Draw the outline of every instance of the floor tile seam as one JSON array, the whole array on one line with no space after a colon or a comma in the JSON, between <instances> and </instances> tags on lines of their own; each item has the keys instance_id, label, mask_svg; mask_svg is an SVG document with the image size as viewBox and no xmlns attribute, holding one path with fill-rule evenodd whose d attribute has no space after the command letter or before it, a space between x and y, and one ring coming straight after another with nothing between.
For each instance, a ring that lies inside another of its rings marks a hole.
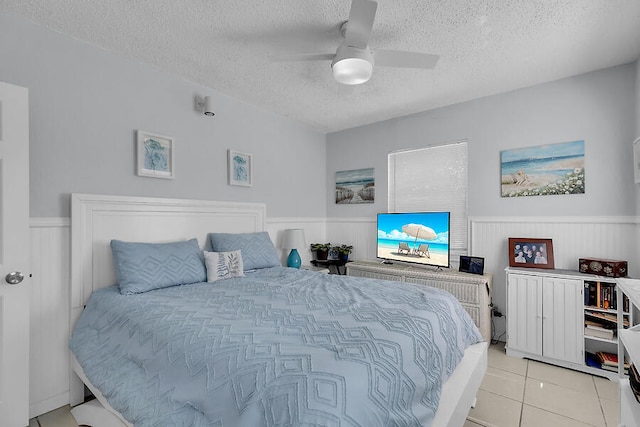
<instances>
[{"instance_id":1,"label":"floor tile seam","mask_svg":"<svg viewBox=\"0 0 640 427\"><path fill-rule=\"evenodd\" d=\"M526 378L526 375L519 373L507 370L508 369L503 369L496 367L488 365L488 368L490 368L496 371L497 371L509 374L516 375L519 377ZM488 369L487 372L489 371Z\"/></svg>"},{"instance_id":2,"label":"floor tile seam","mask_svg":"<svg viewBox=\"0 0 640 427\"><path fill-rule=\"evenodd\" d=\"M499 392L497 392L492 389L485 388L485 386L481 383L479 389L492 394L495 395L499 396L504 397L510 400L515 401L522 403L524 401L524 397L525 383L523 382L522 386L518 394L520 395L519 398L514 399L514 398L506 394L503 394Z\"/></svg>"},{"instance_id":3,"label":"floor tile seam","mask_svg":"<svg viewBox=\"0 0 640 427\"><path fill-rule=\"evenodd\" d=\"M605 399L599 398L598 401L601 413L604 421L604 425L607 426L608 426L608 424L604 406L603 405L603 400L607 400L609 399ZM618 410L620 407L618 402L618 404Z\"/></svg>"},{"instance_id":4,"label":"floor tile seam","mask_svg":"<svg viewBox=\"0 0 640 427\"><path fill-rule=\"evenodd\" d=\"M528 396L527 391L527 386L525 383L525 393L523 401L523 405L527 405L536 408L561 416L580 422L585 424L592 425L599 427L599 425L590 423L584 420L578 419L568 415L550 409L552 408L542 406L542 404L539 405L531 401L535 396ZM598 403L600 410L600 414L602 418L603 426L606 425L606 419L599 398L595 395L590 397L596 400L590 403ZM559 388L576 393L581 393L574 390L565 388L554 384L554 386ZM532 379L535 381L539 381L540 380ZM528 393L531 394L531 391Z\"/></svg>"},{"instance_id":5,"label":"floor tile seam","mask_svg":"<svg viewBox=\"0 0 640 427\"><path fill-rule=\"evenodd\" d=\"M584 421L584 420L577 419L572 417L565 414L558 413L548 409L549 408L544 408L531 404L523 403L523 412L524 410L524 406L526 406L550 413L560 417L566 418L592 427L601 427L606 426L606 418L605 420L603 416L604 425L599 425ZM521 422L522 424L522 419Z\"/></svg>"},{"instance_id":6,"label":"floor tile seam","mask_svg":"<svg viewBox=\"0 0 640 427\"><path fill-rule=\"evenodd\" d=\"M466 419L474 423L484 427L499 427L494 424L488 422L471 416L468 416Z\"/></svg>"},{"instance_id":7,"label":"floor tile seam","mask_svg":"<svg viewBox=\"0 0 640 427\"><path fill-rule=\"evenodd\" d=\"M598 400L601 401L605 401L617 404L619 404L619 400L618 398L614 399L612 399L604 397L599 397Z\"/></svg>"},{"instance_id":8,"label":"floor tile seam","mask_svg":"<svg viewBox=\"0 0 640 427\"><path fill-rule=\"evenodd\" d=\"M526 378L526 374L525 374L518 372L509 371L509 370L492 367L494 369L498 370L498 371L507 373L519 376L520 377ZM489 367L491 367L490 365Z\"/></svg>"},{"instance_id":9,"label":"floor tile seam","mask_svg":"<svg viewBox=\"0 0 640 427\"><path fill-rule=\"evenodd\" d=\"M595 427L602 427L606 426L606 419L603 412L602 407L600 407L600 411L602 418L603 424L594 424L590 422L581 419L575 418L566 414L557 412L546 407L539 406L530 402L523 402L522 404L523 408L526 405L540 410L545 411L558 416L573 420L574 421Z\"/></svg>"},{"instance_id":10,"label":"floor tile seam","mask_svg":"<svg viewBox=\"0 0 640 427\"><path fill-rule=\"evenodd\" d=\"M578 393L591 393L593 398L599 399L600 397L597 392L595 385L595 383L593 389L588 390L568 387L562 384L558 384L545 379L538 378L527 376L525 380L525 389L526 387L526 380L531 379L532 381L541 382L545 384L549 384L562 389L565 390Z\"/></svg>"},{"instance_id":11,"label":"floor tile seam","mask_svg":"<svg viewBox=\"0 0 640 427\"><path fill-rule=\"evenodd\" d=\"M597 391L597 387L594 380L594 376L590 374L583 373L559 366L549 365L556 368L582 375L588 376L589 381L592 386L594 391ZM535 373L531 374L528 373L527 378L530 378L542 381L544 381L567 388L564 384L558 384L546 378L537 378L537 375Z\"/></svg>"},{"instance_id":12,"label":"floor tile seam","mask_svg":"<svg viewBox=\"0 0 640 427\"><path fill-rule=\"evenodd\" d=\"M600 378L599 377L593 376L593 381L596 389L596 393L597 393L599 399L614 400L604 396L605 393L603 389L603 395L601 395L600 390L596 382L596 378ZM616 383L616 397L615 401L619 402L619 398L618 394L619 390L619 385L620 384ZM606 387L603 384L602 388ZM610 379L609 382L611 382Z\"/></svg>"},{"instance_id":13,"label":"floor tile seam","mask_svg":"<svg viewBox=\"0 0 640 427\"><path fill-rule=\"evenodd\" d=\"M518 403L522 405L525 402L518 400L514 399L507 396L502 395L493 391L482 389L485 392L493 395L496 396L510 400L510 401Z\"/></svg>"},{"instance_id":14,"label":"floor tile seam","mask_svg":"<svg viewBox=\"0 0 640 427\"><path fill-rule=\"evenodd\" d=\"M524 391L522 394L522 398L520 399L516 399L510 396L503 394L501 394L491 390L480 388L485 392L490 393L496 396L501 397L502 397L511 401L519 403L524 403Z\"/></svg>"}]
</instances>

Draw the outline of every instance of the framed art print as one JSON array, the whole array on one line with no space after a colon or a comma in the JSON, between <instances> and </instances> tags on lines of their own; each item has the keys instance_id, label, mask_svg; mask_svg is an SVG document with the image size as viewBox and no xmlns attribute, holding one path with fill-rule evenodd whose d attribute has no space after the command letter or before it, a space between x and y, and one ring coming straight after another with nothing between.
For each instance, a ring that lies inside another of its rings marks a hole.
<instances>
[{"instance_id":1,"label":"framed art print","mask_svg":"<svg viewBox=\"0 0 640 427\"><path fill-rule=\"evenodd\" d=\"M501 197L509 197L556 195L585 194L585 144L584 140L542 145L501 151Z\"/></svg>"},{"instance_id":2,"label":"framed art print","mask_svg":"<svg viewBox=\"0 0 640 427\"><path fill-rule=\"evenodd\" d=\"M347 204L374 203L375 195L375 183L374 168L366 168L362 169L341 171L336 172L336 187L335 185L336 204Z\"/></svg>"},{"instance_id":3,"label":"framed art print","mask_svg":"<svg viewBox=\"0 0 640 427\"><path fill-rule=\"evenodd\" d=\"M509 266L514 267L552 269L554 268L553 245L551 239L527 238L509 238L508 242L509 258Z\"/></svg>"},{"instance_id":4,"label":"framed art print","mask_svg":"<svg viewBox=\"0 0 640 427\"><path fill-rule=\"evenodd\" d=\"M253 183L252 174L252 158L251 154L244 153L230 149L228 151L228 177L229 185L251 187Z\"/></svg>"},{"instance_id":5,"label":"framed art print","mask_svg":"<svg viewBox=\"0 0 640 427\"><path fill-rule=\"evenodd\" d=\"M174 138L137 130L137 176L160 178L169 179L174 179L174 155L175 151L174 142Z\"/></svg>"}]
</instances>

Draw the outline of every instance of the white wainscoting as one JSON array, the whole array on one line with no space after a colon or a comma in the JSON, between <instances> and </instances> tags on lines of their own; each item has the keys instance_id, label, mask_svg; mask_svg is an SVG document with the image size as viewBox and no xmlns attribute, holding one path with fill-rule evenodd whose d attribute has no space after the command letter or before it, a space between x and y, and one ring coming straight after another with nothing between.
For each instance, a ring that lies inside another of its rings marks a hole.
<instances>
[{"instance_id":1,"label":"white wainscoting","mask_svg":"<svg viewBox=\"0 0 640 427\"><path fill-rule=\"evenodd\" d=\"M540 238L551 238L553 243L555 269L578 270L578 259L588 257L624 260L628 261L630 276L639 277L640 267L638 260L638 217L588 217L474 217L469 219L469 254L485 258L485 271L493 272L493 303L506 316L506 277L504 270L508 265L508 256L507 243L509 237ZM494 318L495 326L494 337L505 341L506 317Z\"/></svg>"},{"instance_id":2,"label":"white wainscoting","mask_svg":"<svg viewBox=\"0 0 640 427\"><path fill-rule=\"evenodd\" d=\"M350 258L356 260L376 260L377 226L376 217L373 218L331 218L327 219L327 228L326 241L335 244L345 244L354 246Z\"/></svg>"},{"instance_id":3,"label":"white wainscoting","mask_svg":"<svg viewBox=\"0 0 640 427\"><path fill-rule=\"evenodd\" d=\"M30 342L30 403L29 412L31 418L69 403L69 352L68 348L69 328L70 274L70 218L30 218L31 263Z\"/></svg>"}]
</instances>

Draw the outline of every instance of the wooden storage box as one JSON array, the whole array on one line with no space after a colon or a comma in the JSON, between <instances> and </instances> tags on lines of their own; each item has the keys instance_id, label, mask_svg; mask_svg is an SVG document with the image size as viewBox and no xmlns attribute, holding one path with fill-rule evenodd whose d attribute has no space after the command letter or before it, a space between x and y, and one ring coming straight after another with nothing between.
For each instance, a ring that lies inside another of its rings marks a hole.
<instances>
[{"instance_id":1,"label":"wooden storage box","mask_svg":"<svg viewBox=\"0 0 640 427\"><path fill-rule=\"evenodd\" d=\"M582 273L592 274L609 277L626 277L628 273L628 268L627 261L612 260L604 259L580 258L579 261L579 271Z\"/></svg>"}]
</instances>

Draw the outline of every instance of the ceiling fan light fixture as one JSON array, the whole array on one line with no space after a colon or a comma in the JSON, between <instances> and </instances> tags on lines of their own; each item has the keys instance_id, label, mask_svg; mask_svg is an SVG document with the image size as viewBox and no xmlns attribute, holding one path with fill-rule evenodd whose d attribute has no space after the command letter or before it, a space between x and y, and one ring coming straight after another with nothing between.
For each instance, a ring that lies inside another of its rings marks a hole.
<instances>
[{"instance_id":1,"label":"ceiling fan light fixture","mask_svg":"<svg viewBox=\"0 0 640 427\"><path fill-rule=\"evenodd\" d=\"M358 85L366 82L372 77L373 66L371 62L361 58L345 58L333 63L332 69L335 80L346 85Z\"/></svg>"},{"instance_id":2,"label":"ceiling fan light fixture","mask_svg":"<svg viewBox=\"0 0 640 427\"><path fill-rule=\"evenodd\" d=\"M358 85L366 82L371 78L373 70L373 53L369 48L360 49L344 43L339 46L331 66L335 80L342 84L349 85Z\"/></svg>"}]
</instances>

